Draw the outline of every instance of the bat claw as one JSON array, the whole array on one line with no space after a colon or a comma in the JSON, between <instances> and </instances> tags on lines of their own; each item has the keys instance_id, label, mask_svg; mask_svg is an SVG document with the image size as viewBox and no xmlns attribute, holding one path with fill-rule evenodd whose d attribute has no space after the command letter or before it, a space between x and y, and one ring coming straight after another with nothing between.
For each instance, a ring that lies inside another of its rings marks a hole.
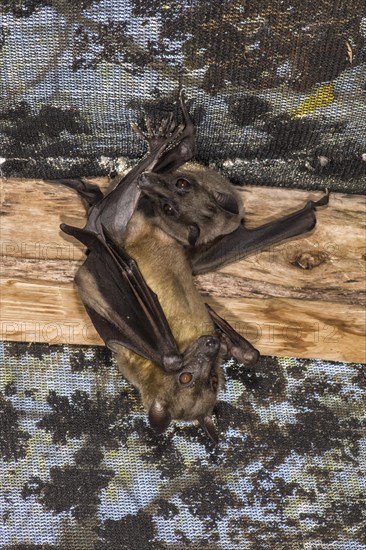
<instances>
[{"instance_id":1,"label":"bat claw","mask_svg":"<svg viewBox=\"0 0 366 550\"><path fill-rule=\"evenodd\" d=\"M150 137L152 132L152 126L150 117L147 115L144 116L144 121L147 132L146 133L147 137Z\"/></svg>"},{"instance_id":2,"label":"bat claw","mask_svg":"<svg viewBox=\"0 0 366 550\"><path fill-rule=\"evenodd\" d=\"M137 124L138 123L132 122L130 122L130 124L135 133L137 133L143 140L148 141L148 139L146 135Z\"/></svg>"},{"instance_id":3,"label":"bat claw","mask_svg":"<svg viewBox=\"0 0 366 550\"><path fill-rule=\"evenodd\" d=\"M318 201L310 201L312 202L312 206L315 208L323 206L326 206L329 202L330 192L328 188L326 188L325 193Z\"/></svg>"},{"instance_id":4,"label":"bat claw","mask_svg":"<svg viewBox=\"0 0 366 550\"><path fill-rule=\"evenodd\" d=\"M168 372L176 372L180 370L182 366L182 360L181 356L177 355L171 355L173 354L169 355L165 355L163 359L163 366L165 371Z\"/></svg>"},{"instance_id":5,"label":"bat claw","mask_svg":"<svg viewBox=\"0 0 366 550\"><path fill-rule=\"evenodd\" d=\"M160 126L160 134L161 136L165 136L170 133L175 126L175 122L173 118L173 114L171 111L168 116L163 119Z\"/></svg>"},{"instance_id":6,"label":"bat claw","mask_svg":"<svg viewBox=\"0 0 366 550\"><path fill-rule=\"evenodd\" d=\"M185 91L183 87L181 87L179 91L179 98L181 105L185 103L186 99L186 96Z\"/></svg>"}]
</instances>

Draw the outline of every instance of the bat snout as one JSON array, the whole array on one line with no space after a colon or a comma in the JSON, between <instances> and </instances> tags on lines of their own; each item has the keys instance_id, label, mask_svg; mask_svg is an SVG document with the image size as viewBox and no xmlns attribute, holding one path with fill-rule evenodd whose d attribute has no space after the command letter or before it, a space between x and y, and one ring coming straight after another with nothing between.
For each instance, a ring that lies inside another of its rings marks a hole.
<instances>
[{"instance_id":1,"label":"bat snout","mask_svg":"<svg viewBox=\"0 0 366 550\"><path fill-rule=\"evenodd\" d=\"M162 191L162 183L158 175L151 172L143 172L138 178L138 186L143 193L152 194L156 193L158 190Z\"/></svg>"},{"instance_id":2,"label":"bat snout","mask_svg":"<svg viewBox=\"0 0 366 550\"><path fill-rule=\"evenodd\" d=\"M193 342L184 353L183 362L184 367L187 371L191 369L201 373L199 374L209 373L214 365L220 349L220 340L214 336L208 335L206 336L202 336Z\"/></svg>"},{"instance_id":3,"label":"bat snout","mask_svg":"<svg viewBox=\"0 0 366 550\"><path fill-rule=\"evenodd\" d=\"M152 174L149 172L143 172L138 178L138 185L141 190L149 189L152 185L152 179L153 181Z\"/></svg>"},{"instance_id":4,"label":"bat snout","mask_svg":"<svg viewBox=\"0 0 366 550\"><path fill-rule=\"evenodd\" d=\"M219 339L213 336L207 336L209 337L204 337L202 338L206 338L204 349L207 355L210 356L216 356L218 352L220 347L220 343Z\"/></svg>"}]
</instances>

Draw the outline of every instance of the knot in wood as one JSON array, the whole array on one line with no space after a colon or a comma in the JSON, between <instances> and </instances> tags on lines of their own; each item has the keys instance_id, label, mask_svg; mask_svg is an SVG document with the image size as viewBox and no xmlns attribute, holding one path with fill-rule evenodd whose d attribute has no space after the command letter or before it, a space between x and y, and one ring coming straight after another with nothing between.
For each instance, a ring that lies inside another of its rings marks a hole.
<instances>
[{"instance_id":1,"label":"knot in wood","mask_svg":"<svg viewBox=\"0 0 366 550\"><path fill-rule=\"evenodd\" d=\"M324 263L327 259L327 254L323 251L305 251L298 254L292 264L303 269L310 270Z\"/></svg>"}]
</instances>

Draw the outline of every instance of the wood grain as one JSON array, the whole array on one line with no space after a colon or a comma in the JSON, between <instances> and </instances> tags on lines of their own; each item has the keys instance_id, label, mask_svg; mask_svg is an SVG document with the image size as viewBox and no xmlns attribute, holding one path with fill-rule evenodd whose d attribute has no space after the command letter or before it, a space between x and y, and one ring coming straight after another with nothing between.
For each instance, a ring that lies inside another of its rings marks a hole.
<instances>
[{"instance_id":1,"label":"wood grain","mask_svg":"<svg viewBox=\"0 0 366 550\"><path fill-rule=\"evenodd\" d=\"M228 266L216 272L197 277L197 284L207 301L265 354L348 361L366 361L365 327L366 279L366 255L365 196L332 194L328 208L319 209L317 227L310 235L283 243ZM10 179L1 181L1 251L2 263L0 336L4 339L55 343L102 344L85 313L72 283L74 275L84 256L82 246L63 234L59 229L60 222L83 226L85 218L84 207L75 193L64 187L35 180ZM247 186L241 190L248 227L253 227L299 208L310 197L306 191ZM107 179L93 180L106 187Z\"/></svg>"}]
</instances>

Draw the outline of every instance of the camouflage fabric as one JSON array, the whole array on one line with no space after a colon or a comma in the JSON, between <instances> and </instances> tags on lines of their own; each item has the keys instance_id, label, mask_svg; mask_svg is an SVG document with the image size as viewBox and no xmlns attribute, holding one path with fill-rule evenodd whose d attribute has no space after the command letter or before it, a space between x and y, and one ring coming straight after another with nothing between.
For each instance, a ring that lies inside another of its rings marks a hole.
<instances>
[{"instance_id":1,"label":"camouflage fabric","mask_svg":"<svg viewBox=\"0 0 366 550\"><path fill-rule=\"evenodd\" d=\"M167 2L160 0L1 0L0 5L0 167L4 175L47 178L106 175L117 171L130 159L140 158L144 146L130 128L131 120L140 121L142 108L158 119L175 101L179 84L184 84L198 130L198 160L215 165L237 183L276 185L361 192L366 180L366 115L365 98L366 76L366 9L364 0L333 1L295 0L184 0Z\"/></svg>"},{"instance_id":2,"label":"camouflage fabric","mask_svg":"<svg viewBox=\"0 0 366 550\"><path fill-rule=\"evenodd\" d=\"M137 394L118 373L108 352L104 348L7 343L1 346L0 446L1 450L0 519L0 546L2 550L58 549L67 550L168 549L172 548L251 549L361 550L366 548L366 428L366 367L360 364L346 364L294 359L262 358L255 379L232 363L226 365L227 382L216 411L221 443L216 448L197 426L177 422L164 436L156 436L149 428Z\"/></svg>"},{"instance_id":3,"label":"camouflage fabric","mask_svg":"<svg viewBox=\"0 0 366 550\"><path fill-rule=\"evenodd\" d=\"M2 343L0 349L0 550L123 550L165 549L366 550L366 495L365 365L262 357L254 379L234 364L226 364L227 382L216 411L221 438L216 448L197 427L178 422L159 438L150 430L136 392L118 374L109 353L103 348L16 343ZM136 163L145 148L129 126L131 121L141 122L143 110L156 121L173 106L179 85L183 83L198 130L197 159L213 165L238 183L338 190L350 193L364 192L366 176L366 13L364 0L342 2L305 0L182 0L168 2L164 0L0 0L0 175L45 178L110 175Z\"/></svg>"}]
</instances>

